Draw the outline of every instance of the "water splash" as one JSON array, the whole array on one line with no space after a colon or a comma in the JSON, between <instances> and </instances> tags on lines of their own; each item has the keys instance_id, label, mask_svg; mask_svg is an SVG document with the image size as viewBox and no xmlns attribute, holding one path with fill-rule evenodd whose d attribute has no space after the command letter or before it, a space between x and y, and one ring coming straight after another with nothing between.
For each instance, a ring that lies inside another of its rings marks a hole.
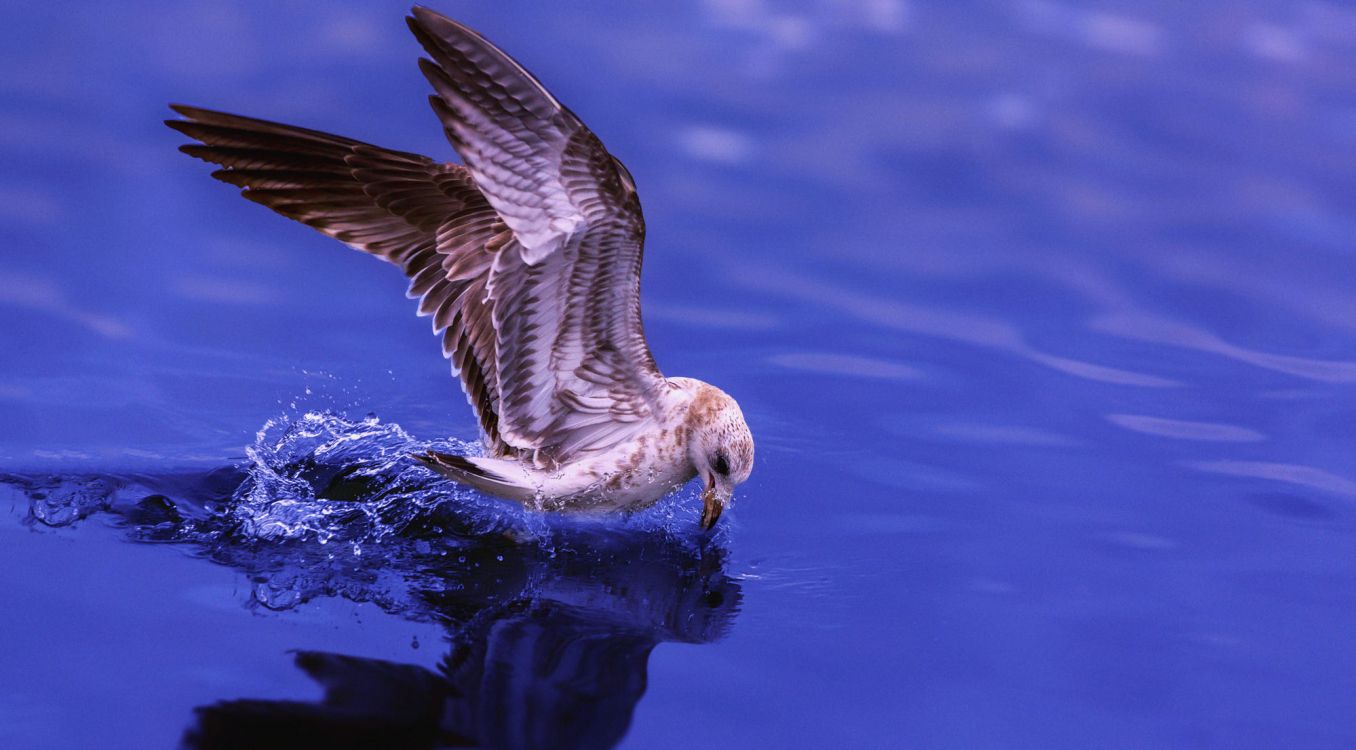
<instances>
[{"instance_id":1,"label":"water splash","mask_svg":"<svg viewBox=\"0 0 1356 750\"><path fill-rule=\"evenodd\" d=\"M360 553L361 544L413 530L449 503L457 506L456 519L465 523L455 531L468 535L480 535L504 529L523 515L504 503L489 501L452 482L440 479L411 459L410 455L430 449L463 454L474 453L478 447L457 440L417 441L398 425L381 422L374 414L357 421L332 413L308 412L294 418L282 417L269 421L258 431L254 444L247 449L246 477L234 494L230 507L230 533L241 539L270 540L312 538L323 544L334 541L347 543Z\"/></svg>"},{"instance_id":2,"label":"water splash","mask_svg":"<svg viewBox=\"0 0 1356 750\"><path fill-rule=\"evenodd\" d=\"M79 481L56 485L50 488L36 487L30 495L30 513L34 519L49 526L58 527L67 526L94 513L107 508L108 499L115 489L108 479L96 477L85 481Z\"/></svg>"},{"instance_id":3,"label":"water splash","mask_svg":"<svg viewBox=\"0 0 1356 750\"><path fill-rule=\"evenodd\" d=\"M199 556L245 571L251 580L250 605L273 610L291 609L319 597L336 596L373 604L415 620L445 618L445 610L429 605L431 588L442 598L455 591L484 589L507 580L543 580L542 569L583 564L610 567L645 549L657 554L701 557L710 544L694 535L697 502L686 492L630 517L591 518L534 512L514 503L487 497L431 472L410 457L427 449L473 455L479 447L453 439L422 441L372 415L356 420L335 413L314 411L273 418L260 429L240 465L203 472L78 475L0 475L0 493L8 491L27 501L31 523L45 527L66 527L99 514L140 542L190 544Z\"/></svg>"}]
</instances>

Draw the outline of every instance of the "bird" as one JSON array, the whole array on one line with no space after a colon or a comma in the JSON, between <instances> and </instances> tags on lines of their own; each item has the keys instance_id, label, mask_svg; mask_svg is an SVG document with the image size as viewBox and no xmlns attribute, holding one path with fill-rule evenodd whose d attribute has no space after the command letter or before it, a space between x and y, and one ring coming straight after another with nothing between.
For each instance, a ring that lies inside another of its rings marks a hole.
<instances>
[{"instance_id":1,"label":"bird","mask_svg":"<svg viewBox=\"0 0 1356 750\"><path fill-rule=\"evenodd\" d=\"M412 456L423 465L463 485L543 511L598 512L641 510L698 477L703 485L700 527L710 531L754 467L753 437L737 401L716 386L692 378L663 376L650 350L642 322L639 285L646 228L634 178L591 130L518 62L472 29L425 7L415 6L405 21L425 53L418 65L433 90L429 102L461 164L448 163L323 132L181 104L168 105L180 117L164 123L195 141L179 151L218 166L212 177L239 188L243 197L403 269L420 316L428 316L478 421L482 450L478 456L426 451Z\"/></svg>"}]
</instances>

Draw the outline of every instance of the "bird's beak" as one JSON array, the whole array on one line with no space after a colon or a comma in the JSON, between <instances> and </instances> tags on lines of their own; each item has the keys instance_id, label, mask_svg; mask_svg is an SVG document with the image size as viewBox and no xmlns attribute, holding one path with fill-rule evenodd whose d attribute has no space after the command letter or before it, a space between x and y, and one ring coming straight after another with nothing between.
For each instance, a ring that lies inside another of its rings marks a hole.
<instances>
[{"instance_id":1,"label":"bird's beak","mask_svg":"<svg viewBox=\"0 0 1356 750\"><path fill-rule=\"evenodd\" d=\"M710 530L718 520L724 508L725 500L718 494L714 475L708 478L706 488L702 495L703 505L703 511L700 523L703 530Z\"/></svg>"}]
</instances>

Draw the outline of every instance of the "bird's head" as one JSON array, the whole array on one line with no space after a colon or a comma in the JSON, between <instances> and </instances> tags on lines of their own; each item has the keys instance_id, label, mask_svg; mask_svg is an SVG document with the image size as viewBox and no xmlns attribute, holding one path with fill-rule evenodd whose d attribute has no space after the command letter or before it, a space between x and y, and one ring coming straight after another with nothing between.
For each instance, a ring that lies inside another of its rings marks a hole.
<instances>
[{"instance_id":1,"label":"bird's head","mask_svg":"<svg viewBox=\"0 0 1356 750\"><path fill-rule=\"evenodd\" d=\"M704 483L702 525L703 529L710 529L730 502L735 487L748 479L753 468L754 446L752 436L736 401L718 388L702 383L696 389L689 406L686 425L689 431L688 454L697 475Z\"/></svg>"}]
</instances>

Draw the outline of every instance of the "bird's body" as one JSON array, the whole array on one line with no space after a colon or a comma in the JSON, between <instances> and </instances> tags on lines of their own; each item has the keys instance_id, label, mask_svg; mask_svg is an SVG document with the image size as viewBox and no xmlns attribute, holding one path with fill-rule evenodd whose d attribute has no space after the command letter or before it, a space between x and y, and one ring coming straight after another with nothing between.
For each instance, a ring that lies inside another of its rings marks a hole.
<instances>
[{"instance_id":1,"label":"bird's body","mask_svg":"<svg viewBox=\"0 0 1356 750\"><path fill-rule=\"evenodd\" d=\"M431 468L477 489L551 510L607 510L642 507L699 475L705 480L703 524L709 527L752 468L753 442L737 403L718 388L692 379L663 377L651 356L640 319L639 280L645 229L635 185L627 170L583 123L516 62L472 31L427 9L416 8L408 25L429 55L419 65L436 92L429 100L464 165L450 164L312 130L192 107L174 106L186 119L166 123L201 142L181 150L222 167L212 176L242 188L243 196L404 269L421 315L429 315L479 420L486 455L475 458L432 453L416 457Z\"/></svg>"},{"instance_id":2,"label":"bird's body","mask_svg":"<svg viewBox=\"0 0 1356 750\"><path fill-rule=\"evenodd\" d=\"M559 465L549 460L522 458L479 458L430 453L420 457L429 465L462 482L491 493L550 510L601 511L643 508L691 480L697 474L687 457L690 407L700 391L712 386L686 378L674 378L661 391L655 420L660 429L641 431L605 449L586 453L573 461Z\"/></svg>"}]
</instances>

